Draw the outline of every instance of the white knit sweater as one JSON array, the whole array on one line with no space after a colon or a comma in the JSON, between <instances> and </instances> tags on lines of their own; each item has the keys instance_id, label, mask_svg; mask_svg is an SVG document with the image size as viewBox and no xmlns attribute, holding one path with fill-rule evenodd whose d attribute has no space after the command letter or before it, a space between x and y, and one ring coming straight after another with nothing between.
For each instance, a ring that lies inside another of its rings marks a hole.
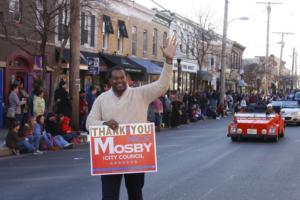
<instances>
[{"instance_id":1,"label":"white knit sweater","mask_svg":"<svg viewBox=\"0 0 300 200\"><path fill-rule=\"evenodd\" d=\"M127 87L126 91L122 95L121 97L116 96L112 89L102 94L96 99L88 116L86 124L87 129L89 130L89 126L102 125L104 121L114 120L120 124L131 123L143 123L147 122L147 112L149 104L157 98L161 96L167 92L171 80L172 74L172 65L167 64L165 63L161 74L159 80L152 83L140 87L134 88Z\"/></svg>"}]
</instances>

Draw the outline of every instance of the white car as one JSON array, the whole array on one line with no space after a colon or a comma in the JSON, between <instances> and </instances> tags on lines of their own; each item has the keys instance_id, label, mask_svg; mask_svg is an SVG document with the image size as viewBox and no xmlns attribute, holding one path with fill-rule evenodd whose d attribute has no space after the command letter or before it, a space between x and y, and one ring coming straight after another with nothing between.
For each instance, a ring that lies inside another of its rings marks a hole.
<instances>
[{"instance_id":1,"label":"white car","mask_svg":"<svg viewBox=\"0 0 300 200\"><path fill-rule=\"evenodd\" d=\"M273 101L272 104L273 107L280 107L280 112L282 113L282 117L284 118L286 124L293 124L300 125L300 107L297 101Z\"/></svg>"}]
</instances>

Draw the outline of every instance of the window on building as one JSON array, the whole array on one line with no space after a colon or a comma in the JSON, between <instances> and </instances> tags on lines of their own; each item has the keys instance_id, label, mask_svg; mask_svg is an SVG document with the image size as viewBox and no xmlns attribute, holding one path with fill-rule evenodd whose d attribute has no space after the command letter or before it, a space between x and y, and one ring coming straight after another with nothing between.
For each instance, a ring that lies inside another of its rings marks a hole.
<instances>
[{"instance_id":1,"label":"window on building","mask_svg":"<svg viewBox=\"0 0 300 200\"><path fill-rule=\"evenodd\" d=\"M190 45L190 37L191 36L187 35L186 48L186 52L185 52L187 56L189 55Z\"/></svg>"},{"instance_id":2,"label":"window on building","mask_svg":"<svg viewBox=\"0 0 300 200\"><path fill-rule=\"evenodd\" d=\"M44 27L43 12L44 11L43 6L43 0L36 0L36 19L37 17L36 21L37 20L36 24L37 28L42 28Z\"/></svg>"},{"instance_id":3,"label":"window on building","mask_svg":"<svg viewBox=\"0 0 300 200\"><path fill-rule=\"evenodd\" d=\"M95 36L96 20L95 15L86 15L86 13L82 12L81 15L81 45L85 45L85 44L89 46L90 47L95 47Z\"/></svg>"},{"instance_id":4,"label":"window on building","mask_svg":"<svg viewBox=\"0 0 300 200\"><path fill-rule=\"evenodd\" d=\"M137 27L133 26L135 27L132 27L132 55L137 55Z\"/></svg>"},{"instance_id":5,"label":"window on building","mask_svg":"<svg viewBox=\"0 0 300 200\"><path fill-rule=\"evenodd\" d=\"M152 55L157 56L157 39L158 33L157 29L154 29L153 32L153 40L152 51Z\"/></svg>"},{"instance_id":6,"label":"window on building","mask_svg":"<svg viewBox=\"0 0 300 200\"><path fill-rule=\"evenodd\" d=\"M62 41L65 37L67 33L67 25L69 22L70 18L68 10L66 10L62 8L60 10L59 8L58 19L58 41Z\"/></svg>"},{"instance_id":7,"label":"window on building","mask_svg":"<svg viewBox=\"0 0 300 200\"><path fill-rule=\"evenodd\" d=\"M81 45L87 44L88 42L89 25L89 23L88 16L83 12L81 14Z\"/></svg>"},{"instance_id":8,"label":"window on building","mask_svg":"<svg viewBox=\"0 0 300 200\"><path fill-rule=\"evenodd\" d=\"M21 0L9 0L9 13L12 21L17 21L15 22L21 23L22 17L22 13L23 5Z\"/></svg>"},{"instance_id":9,"label":"window on building","mask_svg":"<svg viewBox=\"0 0 300 200\"><path fill-rule=\"evenodd\" d=\"M118 52L122 53L123 51L123 38L120 32L120 30L118 30Z\"/></svg>"},{"instance_id":10,"label":"window on building","mask_svg":"<svg viewBox=\"0 0 300 200\"><path fill-rule=\"evenodd\" d=\"M146 57L147 56L148 42L148 35L147 30L144 30L143 35L143 56Z\"/></svg>"},{"instance_id":11,"label":"window on building","mask_svg":"<svg viewBox=\"0 0 300 200\"><path fill-rule=\"evenodd\" d=\"M167 32L164 32L163 35L163 47L164 49L167 45L167 39L168 35L167 37Z\"/></svg>"},{"instance_id":12,"label":"window on building","mask_svg":"<svg viewBox=\"0 0 300 200\"><path fill-rule=\"evenodd\" d=\"M91 15L90 20L91 20L90 33L90 43L89 43L91 47L95 47L95 38L96 32L95 34L96 30L96 19L95 15Z\"/></svg>"},{"instance_id":13,"label":"window on building","mask_svg":"<svg viewBox=\"0 0 300 200\"><path fill-rule=\"evenodd\" d=\"M109 16L103 15L102 30L102 47L103 49L107 49L109 44L108 45L108 40L109 34L114 34L113 26L112 25L111 18Z\"/></svg>"},{"instance_id":14,"label":"window on building","mask_svg":"<svg viewBox=\"0 0 300 200\"><path fill-rule=\"evenodd\" d=\"M103 49L107 49L108 47L108 40L109 34L105 32L105 21L103 21L102 26L102 47Z\"/></svg>"},{"instance_id":15,"label":"window on building","mask_svg":"<svg viewBox=\"0 0 300 200\"><path fill-rule=\"evenodd\" d=\"M180 48L180 52L182 52L183 54L184 48L183 50L184 36L182 32L181 33L180 37L181 41Z\"/></svg>"},{"instance_id":16,"label":"window on building","mask_svg":"<svg viewBox=\"0 0 300 200\"><path fill-rule=\"evenodd\" d=\"M118 52L122 53L123 51L123 39L124 37L128 38L128 35L126 26L124 21L120 20L118 20L118 27L119 25L118 34Z\"/></svg>"}]
</instances>

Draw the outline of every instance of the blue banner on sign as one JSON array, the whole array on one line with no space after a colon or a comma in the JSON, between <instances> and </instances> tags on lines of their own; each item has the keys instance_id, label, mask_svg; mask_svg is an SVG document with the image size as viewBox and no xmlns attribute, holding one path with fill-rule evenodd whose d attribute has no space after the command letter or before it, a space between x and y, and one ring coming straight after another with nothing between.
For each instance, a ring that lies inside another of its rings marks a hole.
<instances>
[{"instance_id":1,"label":"blue banner on sign","mask_svg":"<svg viewBox=\"0 0 300 200\"><path fill-rule=\"evenodd\" d=\"M98 67L90 66L88 68L89 74L95 75L99 74L99 68Z\"/></svg>"}]
</instances>

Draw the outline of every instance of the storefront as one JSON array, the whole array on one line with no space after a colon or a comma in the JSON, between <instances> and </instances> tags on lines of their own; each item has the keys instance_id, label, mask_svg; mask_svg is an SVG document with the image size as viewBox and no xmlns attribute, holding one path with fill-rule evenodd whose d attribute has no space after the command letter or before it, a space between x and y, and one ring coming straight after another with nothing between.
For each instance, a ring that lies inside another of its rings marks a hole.
<instances>
[{"instance_id":1,"label":"storefront","mask_svg":"<svg viewBox=\"0 0 300 200\"><path fill-rule=\"evenodd\" d=\"M212 74L206 71L198 71L198 87L199 91L206 91L210 90L212 86L211 87L211 83L213 79L213 78Z\"/></svg>"},{"instance_id":2,"label":"storefront","mask_svg":"<svg viewBox=\"0 0 300 200\"><path fill-rule=\"evenodd\" d=\"M98 87L98 88L103 91L105 83L107 82L106 77L107 66L106 65L101 58L100 58L98 53L89 52L81 51L80 54L80 87L86 91L88 91L91 85ZM60 75L59 79L63 79L68 81L69 73L69 69L68 71L69 66L68 61L69 63L70 55L70 50L66 48L63 52L63 58L64 58L63 62L65 63L63 67L64 69L64 73ZM99 59L99 63L98 72L96 73L91 73L89 70L88 63L90 59L96 59L94 58Z\"/></svg>"},{"instance_id":3,"label":"storefront","mask_svg":"<svg viewBox=\"0 0 300 200\"><path fill-rule=\"evenodd\" d=\"M9 55L6 62L4 84L5 86L4 91L6 103L8 99L8 95L10 91L10 87L13 83L18 82L24 84L24 88L29 95L32 91L34 86L35 80L43 80L43 84L45 91L45 96L49 95L51 91L51 68L47 67L46 77L42 77L43 73L42 72L41 61L41 57L39 56L32 57L32 56L23 51L16 51Z\"/></svg>"},{"instance_id":4,"label":"storefront","mask_svg":"<svg viewBox=\"0 0 300 200\"><path fill-rule=\"evenodd\" d=\"M145 84L153 82L159 79L159 77L162 71L162 67L161 67L155 63L151 61L144 59L140 59L133 57L129 57L129 59L133 61L135 63L139 65L144 67L146 70L147 75L145 82Z\"/></svg>"},{"instance_id":5,"label":"storefront","mask_svg":"<svg viewBox=\"0 0 300 200\"><path fill-rule=\"evenodd\" d=\"M197 64L189 62L183 61L182 60L180 64L181 68L181 72L182 73L178 74L178 64L177 62L173 62L173 77L171 83L171 90L176 91L180 90L181 93L187 92L185 91L191 92L195 91L196 88L197 72L198 67ZM178 87L178 82L180 85L179 89Z\"/></svg>"}]
</instances>

